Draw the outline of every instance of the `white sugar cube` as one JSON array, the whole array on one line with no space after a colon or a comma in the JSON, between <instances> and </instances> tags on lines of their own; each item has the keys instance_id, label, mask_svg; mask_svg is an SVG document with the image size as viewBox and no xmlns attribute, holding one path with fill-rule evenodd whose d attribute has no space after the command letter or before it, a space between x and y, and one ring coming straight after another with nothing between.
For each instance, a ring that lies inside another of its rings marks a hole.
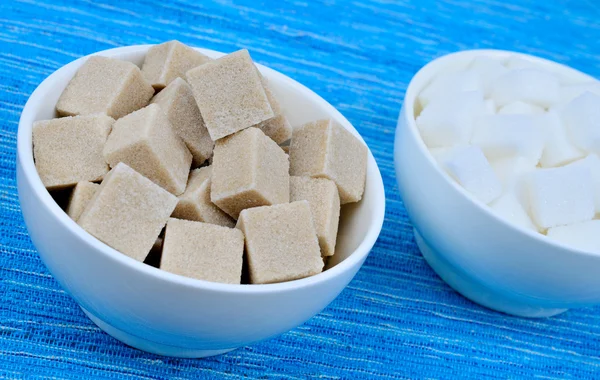
<instances>
[{"instance_id":1,"label":"white sugar cube","mask_svg":"<svg viewBox=\"0 0 600 380\"><path fill-rule=\"evenodd\" d=\"M600 81L591 81L582 83L566 85L562 86L560 90L560 104L566 104L583 94L585 91L590 92L600 96Z\"/></svg>"},{"instance_id":2,"label":"white sugar cube","mask_svg":"<svg viewBox=\"0 0 600 380\"><path fill-rule=\"evenodd\" d=\"M541 156L544 145L544 141L543 136L534 122L532 117L525 115L485 115L476 119L471 143L480 147L488 159L494 160L506 157L520 156L528 159L536 166Z\"/></svg>"},{"instance_id":3,"label":"white sugar cube","mask_svg":"<svg viewBox=\"0 0 600 380\"><path fill-rule=\"evenodd\" d=\"M457 148L458 147L440 147L436 148L433 148L429 149L430 154L431 154L436 162L443 165L444 162L451 157L453 153Z\"/></svg>"},{"instance_id":4,"label":"white sugar cube","mask_svg":"<svg viewBox=\"0 0 600 380\"><path fill-rule=\"evenodd\" d=\"M469 147L469 145L456 145L458 146L433 148L429 149L430 154L432 155L434 159L443 171L447 172L450 176L446 166L446 162L459 152Z\"/></svg>"},{"instance_id":5,"label":"white sugar cube","mask_svg":"<svg viewBox=\"0 0 600 380\"><path fill-rule=\"evenodd\" d=\"M496 105L493 99L486 99L485 102L484 107L485 105L485 113L491 115L496 114Z\"/></svg>"},{"instance_id":6,"label":"white sugar cube","mask_svg":"<svg viewBox=\"0 0 600 380\"><path fill-rule=\"evenodd\" d=\"M561 116L571 140L577 147L587 152L600 154L600 96L587 91L571 101L562 109Z\"/></svg>"},{"instance_id":7,"label":"white sugar cube","mask_svg":"<svg viewBox=\"0 0 600 380\"><path fill-rule=\"evenodd\" d=\"M496 199L502 193L502 187L491 166L482 152L478 147L471 146L463 149L458 149L453 156L445 161L445 168L452 177L470 193L476 198L485 203L488 203Z\"/></svg>"},{"instance_id":8,"label":"white sugar cube","mask_svg":"<svg viewBox=\"0 0 600 380\"><path fill-rule=\"evenodd\" d=\"M529 201L525 181L529 173L535 170L536 166L528 159L521 157L510 157L491 161L490 163L497 177L502 185L503 193L513 193L525 209L529 209Z\"/></svg>"},{"instance_id":9,"label":"white sugar cube","mask_svg":"<svg viewBox=\"0 0 600 380\"><path fill-rule=\"evenodd\" d=\"M438 98L433 100L421 113L416 120L417 125L420 130L423 140L429 148L438 147L451 146L469 143L472 133L474 119L484 112L484 104L482 92L477 91L472 91L468 92L458 93L455 96L445 99Z\"/></svg>"},{"instance_id":10,"label":"white sugar cube","mask_svg":"<svg viewBox=\"0 0 600 380\"><path fill-rule=\"evenodd\" d=\"M534 105L520 101L515 101L517 102L512 102L502 107L498 110L498 114L526 114L530 115L537 114L542 114L545 112L544 108Z\"/></svg>"},{"instance_id":11,"label":"white sugar cube","mask_svg":"<svg viewBox=\"0 0 600 380\"><path fill-rule=\"evenodd\" d=\"M510 71L497 79L494 83L491 94L497 105L501 107L515 101L521 101L547 108L559 102L559 83L555 75L539 69L520 69Z\"/></svg>"},{"instance_id":12,"label":"white sugar cube","mask_svg":"<svg viewBox=\"0 0 600 380\"><path fill-rule=\"evenodd\" d=\"M479 76L479 80L481 84L483 92L486 97L490 96L492 87L497 78L509 71L499 60L485 56L481 56L475 58L468 68Z\"/></svg>"},{"instance_id":13,"label":"white sugar cube","mask_svg":"<svg viewBox=\"0 0 600 380\"><path fill-rule=\"evenodd\" d=\"M490 162L496 174L503 185L504 190L509 190L514 188L515 183L524 175L529 173L536 169L536 166L531 163L530 161L523 157L509 157L496 160Z\"/></svg>"},{"instance_id":14,"label":"white sugar cube","mask_svg":"<svg viewBox=\"0 0 600 380\"><path fill-rule=\"evenodd\" d=\"M594 197L595 205L595 210L596 214L600 214L600 158L595 154L589 154L585 159L578 161L574 164L580 163L587 166L591 173L591 177Z\"/></svg>"},{"instance_id":15,"label":"white sugar cube","mask_svg":"<svg viewBox=\"0 0 600 380\"><path fill-rule=\"evenodd\" d=\"M516 181L520 179L525 174L527 174L535 170L535 166L530 161L523 157L507 157L509 158L504 158L490 162L504 189L509 190L513 188Z\"/></svg>"},{"instance_id":16,"label":"white sugar cube","mask_svg":"<svg viewBox=\"0 0 600 380\"><path fill-rule=\"evenodd\" d=\"M595 209L592 185L591 172L587 166L575 163L562 167L536 170L529 175L528 182L528 188L531 216L535 223L543 229L586 221L593 218Z\"/></svg>"},{"instance_id":17,"label":"white sugar cube","mask_svg":"<svg viewBox=\"0 0 600 380\"><path fill-rule=\"evenodd\" d=\"M443 99L451 97L457 93L471 91L482 91L482 86L478 74L469 70L459 70L461 71L443 73L434 78L430 84L418 95L419 104L424 108L428 106L434 99L439 98Z\"/></svg>"},{"instance_id":18,"label":"white sugar cube","mask_svg":"<svg viewBox=\"0 0 600 380\"><path fill-rule=\"evenodd\" d=\"M519 227L536 231L538 230L527 213L515 194L512 191L504 194L490 204L492 211L505 220Z\"/></svg>"},{"instance_id":19,"label":"white sugar cube","mask_svg":"<svg viewBox=\"0 0 600 380\"><path fill-rule=\"evenodd\" d=\"M545 146L540 161L541 167L553 167L560 166L579 159L584 156L584 152L575 147L570 141L567 135L566 130L557 112L551 109L548 113L535 116L535 120L543 134L545 139Z\"/></svg>"},{"instance_id":20,"label":"white sugar cube","mask_svg":"<svg viewBox=\"0 0 600 380\"><path fill-rule=\"evenodd\" d=\"M600 220L593 220L585 222L552 228L548 229L547 236L551 239L569 246L573 248L589 252L600 253Z\"/></svg>"},{"instance_id":21,"label":"white sugar cube","mask_svg":"<svg viewBox=\"0 0 600 380\"><path fill-rule=\"evenodd\" d=\"M512 70L527 69L534 69L540 66L526 59L516 55L512 55L505 63L505 65L508 69Z\"/></svg>"}]
</instances>

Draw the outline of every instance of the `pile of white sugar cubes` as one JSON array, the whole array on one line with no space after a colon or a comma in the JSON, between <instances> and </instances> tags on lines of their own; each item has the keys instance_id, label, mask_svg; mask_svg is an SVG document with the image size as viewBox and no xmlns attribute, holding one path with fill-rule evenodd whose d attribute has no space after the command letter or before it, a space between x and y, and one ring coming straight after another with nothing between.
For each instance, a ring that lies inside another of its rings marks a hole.
<instances>
[{"instance_id":1,"label":"pile of white sugar cubes","mask_svg":"<svg viewBox=\"0 0 600 380\"><path fill-rule=\"evenodd\" d=\"M574 82L549 66L535 63L515 54L507 59L498 59L486 56L477 57L462 67L448 70L435 76L419 95L416 107L416 124L425 143L440 166L473 197L486 204L499 216L519 227L540 232L561 243L583 251L600 252L600 95L600 81Z\"/></svg>"}]
</instances>

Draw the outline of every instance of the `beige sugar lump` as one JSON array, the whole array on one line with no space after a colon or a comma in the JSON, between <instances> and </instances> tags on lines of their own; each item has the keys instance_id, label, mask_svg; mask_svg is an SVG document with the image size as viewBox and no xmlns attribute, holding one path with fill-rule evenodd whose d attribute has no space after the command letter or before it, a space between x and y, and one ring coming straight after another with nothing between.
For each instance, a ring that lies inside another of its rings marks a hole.
<instances>
[{"instance_id":1,"label":"beige sugar lump","mask_svg":"<svg viewBox=\"0 0 600 380\"><path fill-rule=\"evenodd\" d=\"M185 192L179 196L179 201L172 215L175 218L215 224L230 227L235 227L235 221L228 215L211 202L211 182L212 166L199 168L191 171Z\"/></svg>"},{"instance_id":2,"label":"beige sugar lump","mask_svg":"<svg viewBox=\"0 0 600 380\"><path fill-rule=\"evenodd\" d=\"M113 130L109 136L104 149L104 157L112 168L121 161L175 195L180 195L185 189L192 160L192 156L185 144L174 132L166 115L157 104L151 104L146 107L130 114L115 122Z\"/></svg>"},{"instance_id":3,"label":"beige sugar lump","mask_svg":"<svg viewBox=\"0 0 600 380\"><path fill-rule=\"evenodd\" d=\"M185 78L185 73L189 70L212 60L211 58L184 44L178 41L174 40L151 47L147 53L141 70L146 80L156 89L161 89L167 86L177 78Z\"/></svg>"},{"instance_id":4,"label":"beige sugar lump","mask_svg":"<svg viewBox=\"0 0 600 380\"><path fill-rule=\"evenodd\" d=\"M251 284L256 284L274 283L299 279L320 273L324 265L321 255L309 204L306 200L291 203L245 209L241 213L236 226L244 232L245 238L246 257Z\"/></svg>"},{"instance_id":5,"label":"beige sugar lump","mask_svg":"<svg viewBox=\"0 0 600 380\"><path fill-rule=\"evenodd\" d=\"M241 280L244 248L244 235L240 230L206 223L171 218L167 224L160 266L163 270L184 276L208 281L233 284L240 284Z\"/></svg>"},{"instance_id":6,"label":"beige sugar lump","mask_svg":"<svg viewBox=\"0 0 600 380\"><path fill-rule=\"evenodd\" d=\"M173 195L131 168L123 163L118 163L106 176L92 199L79 218L78 223L81 227L104 243L132 258L141 262L146 258L177 203L177 198Z\"/></svg>"},{"instance_id":7,"label":"beige sugar lump","mask_svg":"<svg viewBox=\"0 0 600 380\"><path fill-rule=\"evenodd\" d=\"M102 114L68 117L34 122L33 129L33 150L36 169L45 187L51 190L72 186L82 181L99 181L109 171L109 167L104 158L102 152L114 122L112 118Z\"/></svg>"},{"instance_id":8,"label":"beige sugar lump","mask_svg":"<svg viewBox=\"0 0 600 380\"><path fill-rule=\"evenodd\" d=\"M260 129L269 137L278 143L284 142L290 139L292 132L292 128L289 122L283 114L279 114L274 117L256 125L256 127Z\"/></svg>"},{"instance_id":9,"label":"beige sugar lump","mask_svg":"<svg viewBox=\"0 0 600 380\"><path fill-rule=\"evenodd\" d=\"M325 178L317 178L290 176L290 202L305 200L309 202L321 251L322 256L333 256L335 249L340 213L340 201L337 187L333 181Z\"/></svg>"},{"instance_id":10,"label":"beige sugar lump","mask_svg":"<svg viewBox=\"0 0 600 380\"><path fill-rule=\"evenodd\" d=\"M198 106L211 137L214 141L274 117L274 113L262 83L260 75L256 69L247 50L240 50L192 69L186 73L187 81L191 86Z\"/></svg>"},{"instance_id":11,"label":"beige sugar lump","mask_svg":"<svg viewBox=\"0 0 600 380\"><path fill-rule=\"evenodd\" d=\"M269 137L279 144L280 144L290 139L292 135L292 128L289 122L283 112L283 110L269 86L267 79L261 76L264 89L275 116L256 125L259 128Z\"/></svg>"},{"instance_id":12,"label":"beige sugar lump","mask_svg":"<svg viewBox=\"0 0 600 380\"><path fill-rule=\"evenodd\" d=\"M116 119L120 118L147 105L154 92L153 88L143 77L139 68L131 62L99 56L92 56L83 64L68 84L58 100L56 107L58 114L62 116L83 115L98 113L103 113Z\"/></svg>"},{"instance_id":13,"label":"beige sugar lump","mask_svg":"<svg viewBox=\"0 0 600 380\"><path fill-rule=\"evenodd\" d=\"M368 149L365 145L333 119L326 119L313 122L309 122L294 130L290 146L290 174L294 176L306 176L327 178L335 182L338 187L340 198L342 204L360 201L364 192L366 177Z\"/></svg>"},{"instance_id":14,"label":"beige sugar lump","mask_svg":"<svg viewBox=\"0 0 600 380\"><path fill-rule=\"evenodd\" d=\"M83 182L79 182L74 188L70 197L66 212L74 221L77 221L91 199L92 199L100 185L95 183L85 181Z\"/></svg>"},{"instance_id":15,"label":"beige sugar lump","mask_svg":"<svg viewBox=\"0 0 600 380\"><path fill-rule=\"evenodd\" d=\"M214 144L207 130L190 88L188 84L181 78L176 78L163 90L154 97L151 103L158 104L166 114L174 131L184 142L192 154L194 167L200 166L203 163L212 155Z\"/></svg>"},{"instance_id":16,"label":"beige sugar lump","mask_svg":"<svg viewBox=\"0 0 600 380\"><path fill-rule=\"evenodd\" d=\"M289 202L289 164L288 157L279 146L259 129L255 128L249 128L216 142L213 156L211 186L211 201L236 220L243 209Z\"/></svg>"}]
</instances>

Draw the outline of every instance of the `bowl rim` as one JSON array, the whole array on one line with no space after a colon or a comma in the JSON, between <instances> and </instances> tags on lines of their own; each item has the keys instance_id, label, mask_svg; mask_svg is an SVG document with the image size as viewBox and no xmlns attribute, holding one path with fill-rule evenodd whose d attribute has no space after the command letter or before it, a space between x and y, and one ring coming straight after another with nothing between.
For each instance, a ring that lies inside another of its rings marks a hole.
<instances>
[{"instance_id":1,"label":"bowl rim","mask_svg":"<svg viewBox=\"0 0 600 380\"><path fill-rule=\"evenodd\" d=\"M366 258L377 240L383 226L385 211L385 191L382 177L378 166L370 149L353 125L332 105L310 89L291 78L271 68L255 63L262 73L268 73L266 77L277 77L277 80L322 104L329 114L360 140L368 149L368 166L367 173L372 172L371 181L367 181L371 191L375 192L375 211L364 238L353 252L341 262L329 269L311 277L274 284L226 284L191 278L168 272L138 261L114 249L94 237L82 228L65 213L53 199L43 184L34 165L32 145L32 129L36 111L44 93L50 91L55 77L63 70L78 67L91 56L97 55L118 58L125 54L145 53L153 44L126 46L99 51L79 58L57 69L40 83L29 97L20 115L17 137L17 162L32 188L32 194L40 199L42 203L55 218L62 228L66 229L101 254L123 266L159 280L171 282L177 285L219 292L247 294L273 293L312 286L326 282L350 270ZM193 47L198 51L214 58L227 54L209 49Z\"/></svg>"},{"instance_id":2,"label":"bowl rim","mask_svg":"<svg viewBox=\"0 0 600 380\"><path fill-rule=\"evenodd\" d=\"M514 232L523 234L548 247L557 248L569 251L569 253L582 255L588 257L600 257L600 253L596 253L572 247L564 243L552 240L542 233L526 229L509 222L491 211L489 206L475 199L461 186L444 171L440 167L424 142L417 127L414 114L415 104L418 94L431 80L437 74L456 60L467 60L482 56L498 59L505 59L511 57L518 57L547 68L551 68L551 72L566 74L572 77L581 78L576 83L588 81L598 81L596 78L566 65L547 59L524 53L514 51L494 49L472 49L445 54L427 63L413 76L407 88L403 102L404 117L411 136L416 142L418 151L426 157L436 172L450 184L452 188L466 198L481 212ZM403 118L401 110L399 118ZM402 123L398 123L399 128Z\"/></svg>"}]
</instances>

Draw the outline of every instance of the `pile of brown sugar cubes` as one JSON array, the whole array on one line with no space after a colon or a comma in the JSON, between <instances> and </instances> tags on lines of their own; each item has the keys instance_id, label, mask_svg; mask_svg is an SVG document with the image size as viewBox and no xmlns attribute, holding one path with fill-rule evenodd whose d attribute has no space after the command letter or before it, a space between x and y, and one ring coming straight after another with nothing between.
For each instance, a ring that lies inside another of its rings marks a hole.
<instances>
[{"instance_id":1,"label":"pile of brown sugar cubes","mask_svg":"<svg viewBox=\"0 0 600 380\"><path fill-rule=\"evenodd\" d=\"M334 255L341 205L362 200L365 184L368 152L366 146L334 120L319 120L292 128L277 100L245 49L214 60L176 40L151 47L141 69L133 63L99 56L89 58L70 81L56 104L58 118L35 122L33 129L33 146L36 168L43 183L49 191L69 189L70 196L66 211L82 228L106 244L138 261L146 261L151 251L159 251L158 268L180 275L215 282L240 284L243 276L251 284L277 283L311 276L322 272L325 258Z\"/></svg>"}]
</instances>

